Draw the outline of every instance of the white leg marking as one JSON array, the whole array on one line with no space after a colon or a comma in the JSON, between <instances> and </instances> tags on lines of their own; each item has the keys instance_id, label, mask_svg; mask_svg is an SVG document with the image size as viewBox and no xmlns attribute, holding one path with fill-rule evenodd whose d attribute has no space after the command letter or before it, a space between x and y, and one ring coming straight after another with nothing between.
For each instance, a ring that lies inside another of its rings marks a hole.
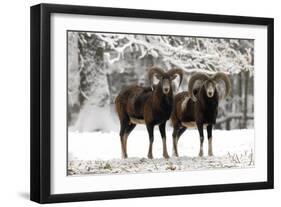
<instances>
[{"instance_id":1,"label":"white leg marking","mask_svg":"<svg viewBox=\"0 0 281 207\"><path fill-rule=\"evenodd\" d=\"M200 149L199 156L202 157L203 155L203 139L205 138L201 137L200 138ZM202 140L202 141L201 142L201 140Z\"/></svg>"},{"instance_id":2,"label":"white leg marking","mask_svg":"<svg viewBox=\"0 0 281 207\"><path fill-rule=\"evenodd\" d=\"M121 157L124 158L124 148L123 145L124 147L123 142L123 138L120 139L121 147Z\"/></svg>"},{"instance_id":3,"label":"white leg marking","mask_svg":"<svg viewBox=\"0 0 281 207\"><path fill-rule=\"evenodd\" d=\"M165 136L163 139L162 137L163 145L163 157L167 159L169 158L168 152L167 151L166 138Z\"/></svg>"},{"instance_id":4,"label":"white leg marking","mask_svg":"<svg viewBox=\"0 0 281 207\"><path fill-rule=\"evenodd\" d=\"M208 140L208 154L209 156L213 156L212 142L212 138L211 136Z\"/></svg>"},{"instance_id":5,"label":"white leg marking","mask_svg":"<svg viewBox=\"0 0 281 207\"><path fill-rule=\"evenodd\" d=\"M174 146L172 152L173 156L177 156L176 155L175 151Z\"/></svg>"},{"instance_id":6,"label":"white leg marking","mask_svg":"<svg viewBox=\"0 0 281 207\"><path fill-rule=\"evenodd\" d=\"M121 145L122 157L123 159L127 158L127 142L128 134L125 133L122 138Z\"/></svg>"},{"instance_id":7,"label":"white leg marking","mask_svg":"<svg viewBox=\"0 0 281 207\"><path fill-rule=\"evenodd\" d=\"M153 146L153 142L149 142L149 146L148 157L149 159L153 159L153 155L152 150Z\"/></svg>"},{"instance_id":8,"label":"white leg marking","mask_svg":"<svg viewBox=\"0 0 281 207\"><path fill-rule=\"evenodd\" d=\"M178 156L177 145L178 141L178 137L174 138L173 139L173 156L176 157Z\"/></svg>"}]
</instances>

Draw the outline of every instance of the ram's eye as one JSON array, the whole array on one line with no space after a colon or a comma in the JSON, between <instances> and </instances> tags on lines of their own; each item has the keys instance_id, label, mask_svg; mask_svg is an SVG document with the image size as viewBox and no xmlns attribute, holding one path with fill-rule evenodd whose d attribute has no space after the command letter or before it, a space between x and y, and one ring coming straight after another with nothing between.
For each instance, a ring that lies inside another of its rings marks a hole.
<instances>
[{"instance_id":1,"label":"ram's eye","mask_svg":"<svg viewBox=\"0 0 281 207\"><path fill-rule=\"evenodd\" d=\"M174 74L171 78L170 76L170 80L173 80L178 77L178 74Z\"/></svg>"}]
</instances>

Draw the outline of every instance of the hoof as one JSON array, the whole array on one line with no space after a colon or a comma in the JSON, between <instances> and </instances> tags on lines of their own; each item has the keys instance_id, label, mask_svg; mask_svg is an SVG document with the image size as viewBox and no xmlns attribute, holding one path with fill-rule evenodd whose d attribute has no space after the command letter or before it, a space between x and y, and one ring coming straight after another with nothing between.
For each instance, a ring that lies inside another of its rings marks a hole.
<instances>
[{"instance_id":1,"label":"hoof","mask_svg":"<svg viewBox=\"0 0 281 207\"><path fill-rule=\"evenodd\" d=\"M173 157L179 157L178 153L179 152L173 149L173 152L172 153Z\"/></svg>"},{"instance_id":2,"label":"hoof","mask_svg":"<svg viewBox=\"0 0 281 207\"><path fill-rule=\"evenodd\" d=\"M150 155L149 153L148 158L149 159L153 159L153 155Z\"/></svg>"},{"instance_id":3,"label":"hoof","mask_svg":"<svg viewBox=\"0 0 281 207\"><path fill-rule=\"evenodd\" d=\"M178 157L180 156L176 153L173 153L173 157Z\"/></svg>"},{"instance_id":4,"label":"hoof","mask_svg":"<svg viewBox=\"0 0 281 207\"><path fill-rule=\"evenodd\" d=\"M209 151L208 156L212 156L211 157L215 155L211 152L211 154Z\"/></svg>"},{"instance_id":5,"label":"hoof","mask_svg":"<svg viewBox=\"0 0 281 207\"><path fill-rule=\"evenodd\" d=\"M201 157L203 156L203 152L201 151L200 151L198 156Z\"/></svg>"},{"instance_id":6,"label":"hoof","mask_svg":"<svg viewBox=\"0 0 281 207\"><path fill-rule=\"evenodd\" d=\"M163 156L165 159L169 159L170 158L168 154L164 154Z\"/></svg>"}]
</instances>

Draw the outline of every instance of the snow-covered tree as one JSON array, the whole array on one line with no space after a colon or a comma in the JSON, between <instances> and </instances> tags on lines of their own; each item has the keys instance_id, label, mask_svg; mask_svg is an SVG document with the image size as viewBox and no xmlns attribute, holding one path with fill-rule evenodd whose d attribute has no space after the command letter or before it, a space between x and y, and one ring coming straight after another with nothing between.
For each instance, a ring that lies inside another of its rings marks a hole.
<instances>
[{"instance_id":1,"label":"snow-covered tree","mask_svg":"<svg viewBox=\"0 0 281 207\"><path fill-rule=\"evenodd\" d=\"M79 68L79 62L78 37L78 33L74 33L70 32L68 34L68 92L68 121L71 121L78 112L80 107L79 94L80 81Z\"/></svg>"},{"instance_id":2,"label":"snow-covered tree","mask_svg":"<svg viewBox=\"0 0 281 207\"><path fill-rule=\"evenodd\" d=\"M160 66L166 70L176 67L183 68L188 78L192 72L203 71L211 73L218 71L223 71L230 75L233 87L232 96L226 101L221 103L217 128L244 128L251 125L253 117L253 86L254 64L254 40L218 38L188 37L181 36L161 35L123 34L109 33L75 32L69 32L68 40L69 82L68 90L69 94L69 104L76 102L80 109L88 105L102 107L106 107L113 103L116 96L124 86L133 84L148 85L146 74L148 68L154 65ZM184 80L181 89L187 91L187 80Z\"/></svg>"}]
</instances>

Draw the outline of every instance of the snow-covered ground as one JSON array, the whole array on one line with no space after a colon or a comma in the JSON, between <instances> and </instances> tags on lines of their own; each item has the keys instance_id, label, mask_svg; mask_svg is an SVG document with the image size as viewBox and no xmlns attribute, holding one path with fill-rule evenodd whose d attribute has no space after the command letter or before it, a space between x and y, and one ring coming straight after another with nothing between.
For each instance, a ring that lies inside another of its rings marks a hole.
<instances>
[{"instance_id":1,"label":"snow-covered ground","mask_svg":"<svg viewBox=\"0 0 281 207\"><path fill-rule=\"evenodd\" d=\"M213 130L213 147L214 157L207 157L207 148L208 142L206 137L204 144L204 157L198 157L199 147L199 142L198 131L194 129L187 130L182 136L179 141L178 147L180 158L172 157L172 130L168 126L167 133L167 145L169 154L171 158L167 160L162 158L162 142L158 128L159 127L155 127L154 134L154 140L153 151L154 159L151 160L146 157L148 150L149 141L147 132L143 126L137 126L128 139L128 159L121 159L121 147L118 132L113 131L108 133L100 132L83 133L75 132L69 132L68 139L68 175L96 174L131 173L158 172L170 171L214 169L223 168L246 168L254 166L254 130L250 129L246 130L233 130L229 131L217 130Z\"/></svg>"}]
</instances>

